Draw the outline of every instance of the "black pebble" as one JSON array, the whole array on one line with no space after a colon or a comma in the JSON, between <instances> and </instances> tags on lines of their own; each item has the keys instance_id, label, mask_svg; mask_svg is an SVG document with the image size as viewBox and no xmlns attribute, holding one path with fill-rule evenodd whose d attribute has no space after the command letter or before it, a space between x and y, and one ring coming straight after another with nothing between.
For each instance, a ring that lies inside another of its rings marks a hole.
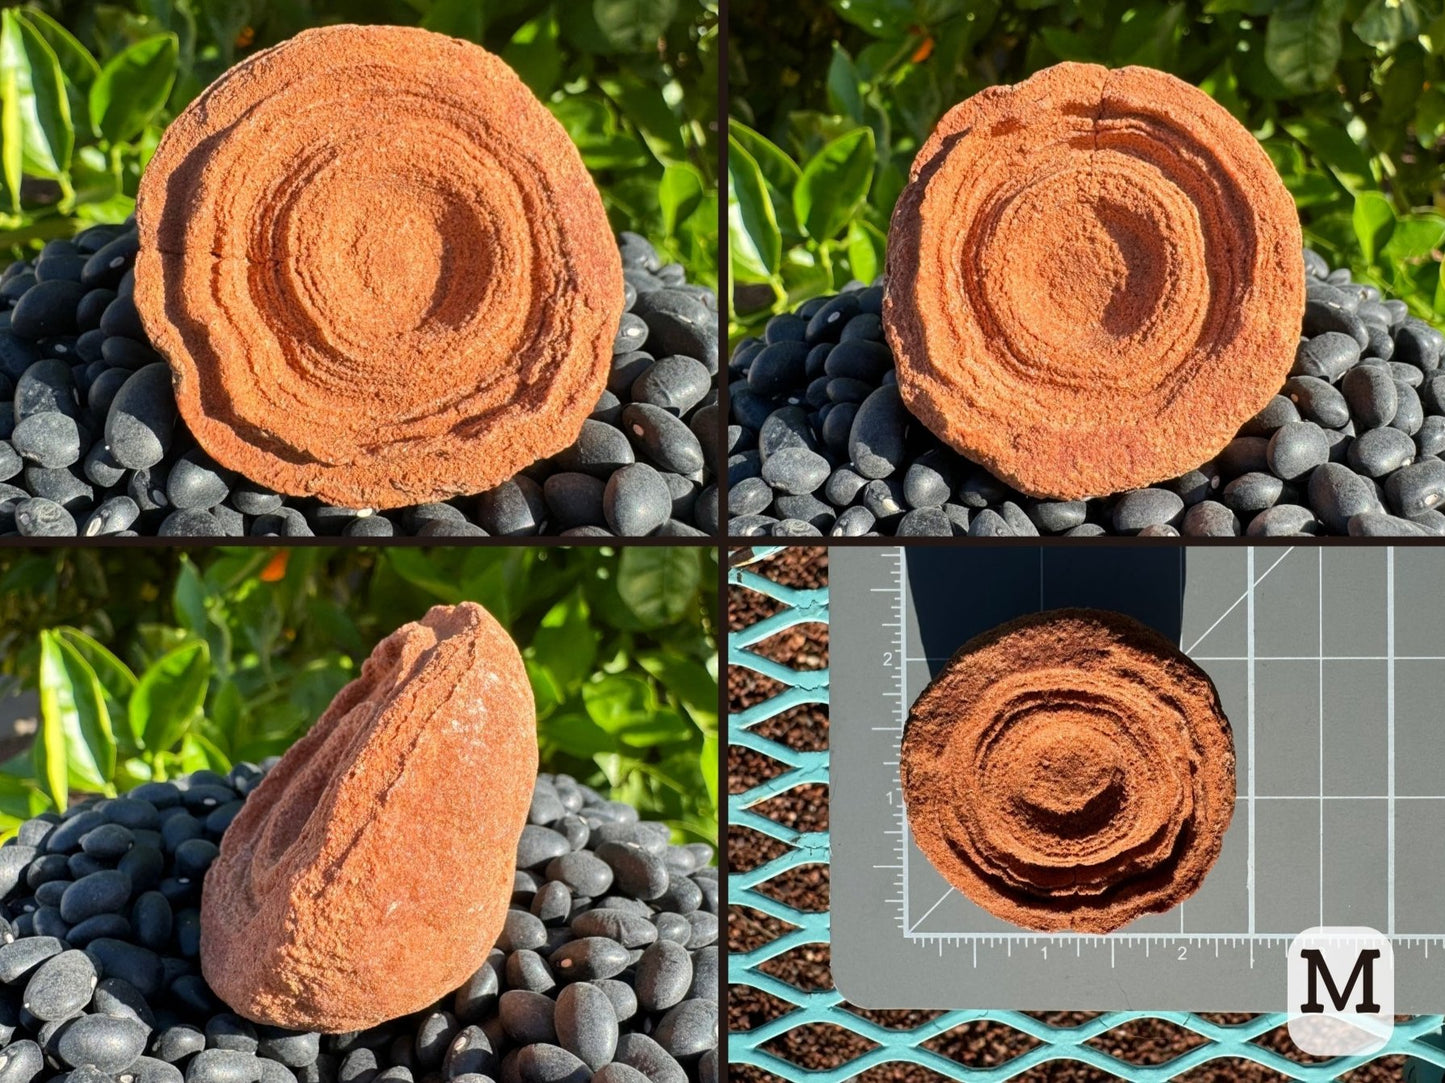
<instances>
[{"instance_id":1,"label":"black pebble","mask_svg":"<svg viewBox=\"0 0 1445 1083\"><path fill-rule=\"evenodd\" d=\"M896 387L883 387L873 393L860 407L854 421L849 439L849 454L855 470L863 477L874 479L886 478L897 470L903 459L907 415Z\"/></svg>"},{"instance_id":2,"label":"black pebble","mask_svg":"<svg viewBox=\"0 0 1445 1083\"><path fill-rule=\"evenodd\" d=\"M671 493L658 471L646 463L633 463L619 469L607 481L603 494L603 512L607 524L618 536L642 536L652 533L670 517L672 501Z\"/></svg>"},{"instance_id":3,"label":"black pebble","mask_svg":"<svg viewBox=\"0 0 1445 1083\"><path fill-rule=\"evenodd\" d=\"M1390 424L1395 415L1398 404L1398 396L1395 382L1387 367L1379 364L1361 364L1350 370L1342 380L1341 387L1353 418L1361 429L1368 429Z\"/></svg>"},{"instance_id":4,"label":"black pebble","mask_svg":"<svg viewBox=\"0 0 1445 1083\"><path fill-rule=\"evenodd\" d=\"M145 1026L134 1019L101 1015L85 1015L67 1024L59 1034L56 1049L60 1057L73 1068L88 1065L112 1075L131 1067L144 1051L148 1032Z\"/></svg>"},{"instance_id":5,"label":"black pebble","mask_svg":"<svg viewBox=\"0 0 1445 1083\"><path fill-rule=\"evenodd\" d=\"M10 313L10 330L16 335L33 340L74 333L76 329L76 308L87 290L77 281L60 279L38 282L21 296Z\"/></svg>"},{"instance_id":6,"label":"black pebble","mask_svg":"<svg viewBox=\"0 0 1445 1083\"><path fill-rule=\"evenodd\" d=\"M107 414L105 426L105 441L115 461L128 469L137 470L155 466L163 460L170 447L178 413L171 390L171 378L168 366L157 364L144 367L130 376L115 395Z\"/></svg>"},{"instance_id":7,"label":"black pebble","mask_svg":"<svg viewBox=\"0 0 1445 1083\"><path fill-rule=\"evenodd\" d=\"M171 465L166 482L166 493L170 505L178 510L209 509L225 500L235 479L234 473L221 467L200 449L192 449L184 454Z\"/></svg>"},{"instance_id":8,"label":"black pebble","mask_svg":"<svg viewBox=\"0 0 1445 1083\"><path fill-rule=\"evenodd\" d=\"M1345 535L1351 517L1361 513L1381 510L1374 487L1368 480L1341 464L1332 462L1319 467L1310 476L1308 487L1309 507L1330 532Z\"/></svg>"}]
</instances>

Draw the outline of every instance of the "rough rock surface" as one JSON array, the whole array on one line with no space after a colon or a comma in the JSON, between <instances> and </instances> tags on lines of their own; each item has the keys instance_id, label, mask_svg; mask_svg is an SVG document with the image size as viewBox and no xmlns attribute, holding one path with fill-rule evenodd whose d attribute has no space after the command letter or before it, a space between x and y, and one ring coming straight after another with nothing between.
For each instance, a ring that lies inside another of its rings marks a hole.
<instances>
[{"instance_id":1,"label":"rough rock surface","mask_svg":"<svg viewBox=\"0 0 1445 1083\"><path fill-rule=\"evenodd\" d=\"M1209 678L1165 638L1132 618L1103 610L1063 609L1021 617L976 637L960 649L914 704L905 733L900 767L909 820L918 845L949 883L986 910L1026 929L1109 932L1146 913L1168 910L1196 891L1218 855L1236 798L1232 734Z\"/></svg>"},{"instance_id":2,"label":"rough rock surface","mask_svg":"<svg viewBox=\"0 0 1445 1083\"><path fill-rule=\"evenodd\" d=\"M354 507L388 508L483 491L572 443L605 384L623 303L622 269L599 194L564 129L501 60L475 45L413 28L340 26L309 30L234 67L207 90L169 127L142 179L136 207L141 239L134 296L148 336L172 366L181 414L204 449L222 465L283 493Z\"/></svg>"},{"instance_id":3,"label":"rough rock surface","mask_svg":"<svg viewBox=\"0 0 1445 1083\"><path fill-rule=\"evenodd\" d=\"M479 605L433 608L421 621L403 626L376 647L357 679L341 691L310 732L290 749L250 797L222 840L221 850L204 881L201 914L201 965L208 984L237 1013L258 1022L304 1030L339 1032L361 1029L427 1007L475 973L502 929L512 891L517 843L528 814L538 757L532 691L518 650L501 626Z\"/></svg>"},{"instance_id":4,"label":"rough rock surface","mask_svg":"<svg viewBox=\"0 0 1445 1083\"><path fill-rule=\"evenodd\" d=\"M1292 366L1305 299L1298 266L1302 236L1294 204L1261 146L1228 112L1195 87L1152 69L1062 63L1013 86L990 87L950 110L918 155L890 226L884 318L906 404L939 438L1028 495L1064 499L1103 495L1178 476L1217 453L1242 424L1266 404Z\"/></svg>"}]
</instances>

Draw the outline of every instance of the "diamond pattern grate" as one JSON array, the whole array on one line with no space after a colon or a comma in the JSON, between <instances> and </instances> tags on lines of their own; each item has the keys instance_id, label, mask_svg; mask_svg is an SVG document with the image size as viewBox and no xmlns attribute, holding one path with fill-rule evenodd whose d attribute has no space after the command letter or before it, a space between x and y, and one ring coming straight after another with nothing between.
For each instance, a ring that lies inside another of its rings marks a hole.
<instances>
[{"instance_id":1,"label":"diamond pattern grate","mask_svg":"<svg viewBox=\"0 0 1445 1083\"><path fill-rule=\"evenodd\" d=\"M1373 1055L1302 1064L1257 1041L1285 1023L1284 1013L1257 1015L1239 1024L1223 1024L1192 1013L1109 1012L1076 1026L1055 1026L1029 1014L1010 1011L949 1011L911 1029L892 1029L848 1010L837 991L804 991L763 971L764 964L800 947L829 944L829 913L808 913L759 890L771 880L806 865L827 864L830 852L828 832L796 830L759 813L757 807L792 789L828 782L828 751L801 751L753 732L760 723L801 705L828 704L828 670L799 670L759 654L754 648L778 633L805 623L828 623L828 587L808 589L786 586L767 575L778 548L756 548L735 554L730 585L774 600L778 611L728 635L728 662L775 681L782 690L728 717L728 741L733 746L750 749L782 765L782 772L728 799L729 826L750 829L787 846L784 853L749 870L728 874L729 905L758 911L794 927L758 947L728 954L728 984L753 988L791 1006L791 1010L752 1029L728 1033L729 1060L796 1083L837 1083L884 1064L912 1064L961 1083L1003 1081L1056 1061L1079 1062L1122 1079L1148 1083L1175 1078L1210 1062L1236 1057L1252 1061L1293 1079L1326 1082L1373 1060L1402 1054L1445 1067L1445 1049L1438 1043L1444 1016L1429 1015L1400 1020L1387 1047ZM1158 1020L1196 1034L1204 1041L1162 1064L1143 1065L1121 1060L1088 1043L1134 1020ZM1005 1026L1039 1043L1000 1064L978 1066L961 1063L926 1047L926 1043L962 1025L979 1022ZM765 1048L787 1033L808 1027L842 1027L875 1047L828 1070L801 1067Z\"/></svg>"}]
</instances>

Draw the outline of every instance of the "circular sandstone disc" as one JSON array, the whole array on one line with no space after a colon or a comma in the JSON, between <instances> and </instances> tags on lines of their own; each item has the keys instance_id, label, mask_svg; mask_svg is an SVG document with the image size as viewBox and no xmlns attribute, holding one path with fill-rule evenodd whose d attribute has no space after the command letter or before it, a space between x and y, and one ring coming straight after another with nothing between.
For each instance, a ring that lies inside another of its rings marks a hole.
<instances>
[{"instance_id":1,"label":"circular sandstone disc","mask_svg":"<svg viewBox=\"0 0 1445 1083\"><path fill-rule=\"evenodd\" d=\"M342 506L388 508L485 490L572 443L604 386L624 295L620 261L599 194L564 129L501 60L475 45L414 28L337 26L309 30L232 68L189 106L167 130L141 181L137 204L140 240L135 297L147 333L172 366L180 412L202 447L221 464L285 494L314 496Z\"/></svg>"},{"instance_id":2,"label":"circular sandstone disc","mask_svg":"<svg viewBox=\"0 0 1445 1083\"><path fill-rule=\"evenodd\" d=\"M523 660L505 629L478 604L436 607L383 640L306 735L291 747L249 796L224 836L202 890L200 964L207 983L234 1011L255 1022L331 1033L364 1029L432 1005L476 972L502 930L513 890L516 846L527 818L538 760L534 701Z\"/></svg>"},{"instance_id":3,"label":"circular sandstone disc","mask_svg":"<svg viewBox=\"0 0 1445 1083\"><path fill-rule=\"evenodd\" d=\"M1197 666L1158 633L1121 613L1065 608L1023 617L974 638L958 651L912 707L903 742L900 772L908 818L917 845L950 884L987 911L1024 928L1104 933L1149 912L1168 910L1197 890L1219 853L1236 796L1232 735L1211 681Z\"/></svg>"},{"instance_id":4,"label":"circular sandstone disc","mask_svg":"<svg viewBox=\"0 0 1445 1083\"><path fill-rule=\"evenodd\" d=\"M1056 500L1100 496L1176 477L1212 457L1274 395L1292 365L1305 298L1300 265L1302 238L1294 203L1259 143L1222 107L1187 82L1151 69L1062 63L1015 86L988 88L950 110L917 156L890 225L884 317L904 399L911 412L946 443L1027 494Z\"/></svg>"}]
</instances>

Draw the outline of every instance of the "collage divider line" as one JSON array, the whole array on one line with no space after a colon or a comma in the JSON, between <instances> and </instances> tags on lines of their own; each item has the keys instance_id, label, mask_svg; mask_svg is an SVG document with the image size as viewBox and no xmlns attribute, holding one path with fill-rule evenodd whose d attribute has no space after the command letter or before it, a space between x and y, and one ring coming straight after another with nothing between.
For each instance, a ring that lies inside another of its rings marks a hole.
<instances>
[{"instance_id":1,"label":"collage divider line","mask_svg":"<svg viewBox=\"0 0 1445 1083\"><path fill-rule=\"evenodd\" d=\"M1395 874L1396 870L1396 804L1395 800L1396 778L1395 715L1395 549L1391 547L1386 549L1386 665L1387 823L1387 936L1394 936L1396 920Z\"/></svg>"},{"instance_id":2,"label":"collage divider line","mask_svg":"<svg viewBox=\"0 0 1445 1083\"><path fill-rule=\"evenodd\" d=\"M1254 546L1246 548L1246 626L1247 746L1248 848L1246 881L1248 900L1248 931L1251 936L1256 932L1256 812L1255 799L1256 787L1255 734L1255 571ZM1251 947L1251 965L1253 965L1253 956Z\"/></svg>"}]
</instances>

